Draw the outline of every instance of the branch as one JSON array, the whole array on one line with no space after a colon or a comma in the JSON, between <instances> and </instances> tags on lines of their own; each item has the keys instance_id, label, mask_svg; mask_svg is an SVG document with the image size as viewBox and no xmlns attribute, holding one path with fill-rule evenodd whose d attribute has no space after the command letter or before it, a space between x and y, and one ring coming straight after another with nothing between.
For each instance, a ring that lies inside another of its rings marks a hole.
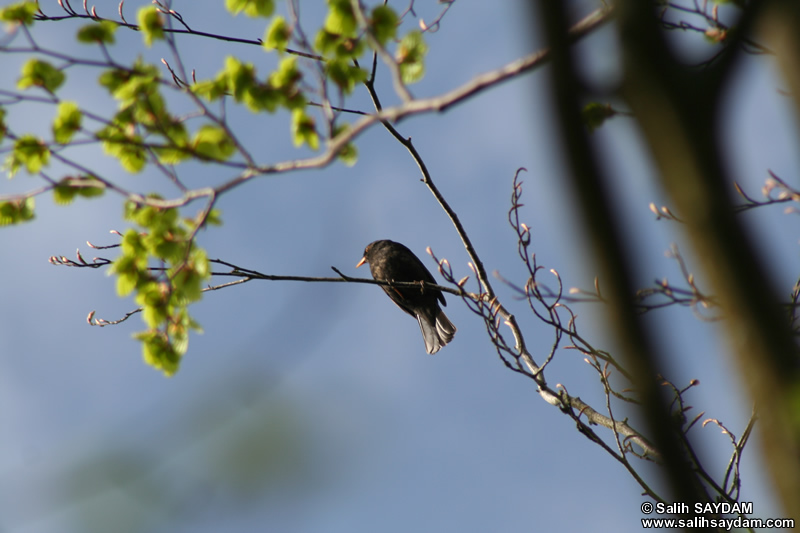
<instances>
[{"instance_id":1,"label":"branch","mask_svg":"<svg viewBox=\"0 0 800 533\"><path fill-rule=\"evenodd\" d=\"M198 199L216 197L256 177L302 170L323 168L333 162L341 150L378 122L385 124L400 121L413 115L444 111L495 86L541 66L549 60L549 50L544 49L512 62L503 67L478 76L461 86L439 96L425 99L416 99L391 108L379 109L377 113L363 117L346 130L330 140L324 152L310 158L290 160L266 165L257 165L247 154L222 119L211 113L206 106L200 106L204 113L226 130L232 140L236 142L240 152L248 160L246 164L231 162L215 162L232 168L241 167L239 175L217 186L183 191L180 197L169 199L150 198L138 193L122 189L107 180L103 180L108 188L122 194L135 203L163 209L183 207ZM577 40L609 21L612 14L611 7L602 7L570 28L569 37L571 41ZM68 15L61 17L51 17L37 14L38 20L60 20L72 18L89 18L93 20L106 20L89 13L83 15L64 7ZM259 45L261 40L255 41L224 37L191 30L172 29L173 33L187 33ZM54 156L59 158L64 163L89 174L97 175L59 155L54 152ZM54 51L47 51L37 47L35 51L66 60L72 60ZM478 269L482 266L473 252L471 258ZM138 30L137 26L122 22L123 26ZM96 62L91 62L95 66L109 66ZM488 282L488 278L483 271L484 281ZM194 100L197 105L198 101L195 95Z\"/></svg>"},{"instance_id":2,"label":"branch","mask_svg":"<svg viewBox=\"0 0 800 533\"><path fill-rule=\"evenodd\" d=\"M322 277L266 274L258 271L238 266L230 262L219 259L209 259L210 263L226 266L230 268L229 272L211 271L210 276L231 277L241 277L241 280L207 288L202 290L216 290L251 280L284 281L335 283L339 282L356 283L405 288L416 288L422 291L429 290L436 290L478 301L482 296L463 290L424 281L387 281L347 276L334 266L329 267L340 276L338 277ZM82 268L97 268L113 264L112 260L106 258L94 257L91 262L86 261L78 249L76 253L77 260L70 259L65 256L50 256L49 261L52 265ZM164 267L148 267L149 272L164 272L171 269ZM92 248L101 249L117 248L120 245L96 246L87 242Z\"/></svg>"},{"instance_id":3,"label":"branch","mask_svg":"<svg viewBox=\"0 0 800 533\"><path fill-rule=\"evenodd\" d=\"M261 38L253 39L236 37L191 29L179 14L172 10L168 11L161 9L159 10L166 15L178 19L185 29L166 27L162 28L165 33L190 35L228 42L258 46L262 46L263 42ZM122 15L122 8L123 2L119 2L120 21L97 16L93 7L91 13L81 14L74 10L68 10L63 4L62 6L67 14L59 16L49 16L40 11L34 17L35 21L48 22L54 22L72 19L88 19L94 21L108 21L135 31L140 31L140 27L136 24L128 23ZM288 48L284 52L302 57L317 60L322 60L322 56Z\"/></svg>"}]
</instances>

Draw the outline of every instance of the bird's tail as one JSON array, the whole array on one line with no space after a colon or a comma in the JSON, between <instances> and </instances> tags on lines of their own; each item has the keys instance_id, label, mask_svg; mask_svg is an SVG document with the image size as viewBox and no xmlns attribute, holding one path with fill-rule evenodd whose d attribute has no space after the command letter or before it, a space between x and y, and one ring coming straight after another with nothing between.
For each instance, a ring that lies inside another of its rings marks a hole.
<instances>
[{"instance_id":1,"label":"bird's tail","mask_svg":"<svg viewBox=\"0 0 800 533\"><path fill-rule=\"evenodd\" d=\"M430 354L438 352L441 347L449 343L453 338L457 330L456 328L441 309L437 309L435 318L419 315L417 317L422 333L426 347L426 351Z\"/></svg>"},{"instance_id":2,"label":"bird's tail","mask_svg":"<svg viewBox=\"0 0 800 533\"><path fill-rule=\"evenodd\" d=\"M442 346L448 344L453 338L457 330L457 329L441 309L439 308L436 319L436 330Z\"/></svg>"}]
</instances>

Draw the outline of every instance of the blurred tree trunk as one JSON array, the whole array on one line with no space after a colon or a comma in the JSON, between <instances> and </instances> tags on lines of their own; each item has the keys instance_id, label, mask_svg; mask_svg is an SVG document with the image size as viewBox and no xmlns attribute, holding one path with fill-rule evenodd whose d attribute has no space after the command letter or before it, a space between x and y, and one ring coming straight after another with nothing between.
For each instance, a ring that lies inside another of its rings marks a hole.
<instances>
[{"instance_id":1,"label":"blurred tree trunk","mask_svg":"<svg viewBox=\"0 0 800 533\"><path fill-rule=\"evenodd\" d=\"M732 208L731 196L733 181L727 174L720 150L719 107L734 65L740 54L735 42L728 45L725 54L713 65L701 70L683 65L669 52L652 9L639 0L622 0L619 4L619 21L625 73L623 94L633 110L659 167L661 180L686 224L694 248L721 304L730 350L757 408L764 456L785 510L792 516L800 515L800 359L787 316L781 309L776 291ZM730 38L737 39L753 28L757 16L756 3L744 10L738 26L741 33ZM798 3L776 1L772 7L779 19L797 11ZM796 39L798 25L790 26Z\"/></svg>"},{"instance_id":2,"label":"blurred tree trunk","mask_svg":"<svg viewBox=\"0 0 800 533\"><path fill-rule=\"evenodd\" d=\"M781 308L775 290L733 210L731 199L733 185L721 156L717 112L738 55L737 38L752 31L758 17L764 15L795 98L800 94L800 3L793 0L773 1L766 14L754 5L742 10L738 36L732 31L725 51L717 61L702 70L684 65L670 53L651 1L619 0L616 21L623 53L624 79L620 94L630 106L660 170L661 182L684 221L701 265L721 304L730 351L757 407L764 457L786 513L800 517L800 358L787 315ZM606 180L597 164L579 112L581 94L570 55L563 2L541 0L534 21L543 23L553 54L553 92L573 181L600 270L600 278L610 305L613 328L626 354L644 405L653 439L663 452L674 496L685 501L700 501L707 497L681 450L675 424L670 421L667 405L655 379L660 370L658 350L634 311L630 281L636 266L617 227Z\"/></svg>"}]
</instances>

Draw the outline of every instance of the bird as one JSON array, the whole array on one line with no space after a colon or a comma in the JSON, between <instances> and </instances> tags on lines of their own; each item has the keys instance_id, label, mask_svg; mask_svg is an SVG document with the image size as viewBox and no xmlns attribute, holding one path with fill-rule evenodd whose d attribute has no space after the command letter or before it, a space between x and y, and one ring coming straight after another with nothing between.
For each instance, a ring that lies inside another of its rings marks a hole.
<instances>
[{"instance_id":1,"label":"bird","mask_svg":"<svg viewBox=\"0 0 800 533\"><path fill-rule=\"evenodd\" d=\"M457 330L439 306L439 302L446 307L446 301L440 290L427 288L421 284L419 288L413 287L401 287L382 285L382 288L394 303L407 313L416 318L419 324L428 354L434 354L451 341ZM403 244L389 240L378 240L367 245L362 258L355 267L358 268L368 262L373 279L391 282L425 282L436 284L435 279L417 256Z\"/></svg>"}]
</instances>

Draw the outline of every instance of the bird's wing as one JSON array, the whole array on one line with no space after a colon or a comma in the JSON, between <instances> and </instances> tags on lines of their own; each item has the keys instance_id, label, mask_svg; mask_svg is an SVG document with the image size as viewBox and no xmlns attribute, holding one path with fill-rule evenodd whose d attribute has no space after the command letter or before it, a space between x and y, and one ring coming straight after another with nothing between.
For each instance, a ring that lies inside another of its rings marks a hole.
<instances>
[{"instance_id":1,"label":"bird's wing","mask_svg":"<svg viewBox=\"0 0 800 533\"><path fill-rule=\"evenodd\" d=\"M402 292L409 289L403 288L404 289L392 286L382 286L383 289L393 302L404 311L412 316L416 317L416 313L409 304L406 297Z\"/></svg>"},{"instance_id":2,"label":"bird's wing","mask_svg":"<svg viewBox=\"0 0 800 533\"><path fill-rule=\"evenodd\" d=\"M423 279L421 280L433 284L438 284L438 282L420 259L414 255L412 255L414 263L416 263L418 271ZM440 290L434 290L438 300L445 306L447 305L444 296Z\"/></svg>"}]
</instances>

